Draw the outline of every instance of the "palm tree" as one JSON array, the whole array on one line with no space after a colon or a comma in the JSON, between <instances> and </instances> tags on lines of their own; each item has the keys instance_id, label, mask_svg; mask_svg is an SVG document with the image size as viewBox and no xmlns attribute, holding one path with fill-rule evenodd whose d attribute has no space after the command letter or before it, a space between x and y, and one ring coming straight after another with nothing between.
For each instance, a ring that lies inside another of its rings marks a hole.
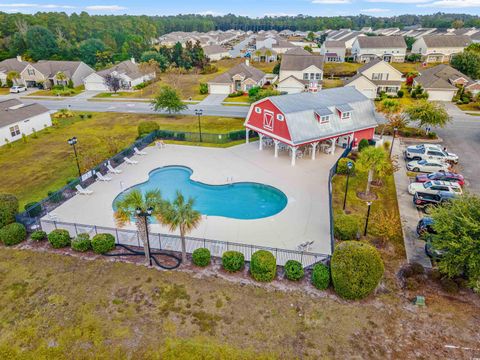
<instances>
[{"instance_id":1,"label":"palm tree","mask_svg":"<svg viewBox=\"0 0 480 360\"><path fill-rule=\"evenodd\" d=\"M270 58L272 55L272 51L270 49L266 49L265 54L265 59L267 63L270 62Z\"/></svg>"},{"instance_id":2,"label":"palm tree","mask_svg":"<svg viewBox=\"0 0 480 360\"><path fill-rule=\"evenodd\" d=\"M385 175L390 166L386 152L381 148L377 148L373 146L368 146L361 151L358 158L357 163L358 168L364 171L368 171L368 177L365 195L370 195L370 186L373 179L374 174L376 173L381 176Z\"/></svg>"},{"instance_id":3,"label":"palm tree","mask_svg":"<svg viewBox=\"0 0 480 360\"><path fill-rule=\"evenodd\" d=\"M256 50L254 53L254 56L255 54L257 60L255 61L260 61L260 57L262 53L261 52L260 50Z\"/></svg>"},{"instance_id":4,"label":"palm tree","mask_svg":"<svg viewBox=\"0 0 480 360\"><path fill-rule=\"evenodd\" d=\"M20 73L16 71L9 71L7 75L7 80L13 81L11 82L14 84L16 84L18 79L20 79Z\"/></svg>"},{"instance_id":5,"label":"palm tree","mask_svg":"<svg viewBox=\"0 0 480 360\"><path fill-rule=\"evenodd\" d=\"M178 228L179 229L182 243L182 261L186 263L186 247L185 238L186 234L196 228L199 224L201 220L201 213L193 209L195 201L193 198L189 198L186 202L183 195L178 190L175 199L171 202L167 202L164 207L162 222L170 227L170 231L174 231Z\"/></svg>"},{"instance_id":6,"label":"palm tree","mask_svg":"<svg viewBox=\"0 0 480 360\"><path fill-rule=\"evenodd\" d=\"M144 193L137 189L133 189L120 199L116 201L114 205L116 209L114 216L117 226L122 227L129 223L134 219L137 229L138 234L143 243L147 262L150 260L150 254L147 239L147 232L149 229L149 223L147 217L137 215L137 210L144 212L151 210L154 217L160 222L162 222L162 210L165 203L161 196L160 190L156 189L148 191Z\"/></svg>"},{"instance_id":7,"label":"palm tree","mask_svg":"<svg viewBox=\"0 0 480 360\"><path fill-rule=\"evenodd\" d=\"M67 77L65 73L61 71L56 74L57 84L59 81L62 82L63 89L65 89L65 82L67 79Z\"/></svg>"}]
</instances>

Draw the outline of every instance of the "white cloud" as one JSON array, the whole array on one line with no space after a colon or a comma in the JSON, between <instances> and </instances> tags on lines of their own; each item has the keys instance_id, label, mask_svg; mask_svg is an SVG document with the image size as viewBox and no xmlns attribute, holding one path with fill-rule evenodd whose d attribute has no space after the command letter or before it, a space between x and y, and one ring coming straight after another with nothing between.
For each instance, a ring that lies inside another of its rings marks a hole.
<instances>
[{"instance_id":1,"label":"white cloud","mask_svg":"<svg viewBox=\"0 0 480 360\"><path fill-rule=\"evenodd\" d=\"M352 2L349 0L313 0L312 3L315 4L349 4Z\"/></svg>"},{"instance_id":2,"label":"white cloud","mask_svg":"<svg viewBox=\"0 0 480 360\"><path fill-rule=\"evenodd\" d=\"M382 8L369 8L367 9L362 9L361 8L360 13L384 13L392 11L390 9Z\"/></svg>"},{"instance_id":3,"label":"white cloud","mask_svg":"<svg viewBox=\"0 0 480 360\"><path fill-rule=\"evenodd\" d=\"M432 1L430 0L366 0L367 2L374 3L389 3L408 4L413 4L426 3Z\"/></svg>"},{"instance_id":4,"label":"white cloud","mask_svg":"<svg viewBox=\"0 0 480 360\"><path fill-rule=\"evenodd\" d=\"M450 8L465 8L480 7L480 0L438 0L440 1L435 1L430 3L424 4L418 4L417 7L429 7Z\"/></svg>"},{"instance_id":5,"label":"white cloud","mask_svg":"<svg viewBox=\"0 0 480 360\"><path fill-rule=\"evenodd\" d=\"M282 17L287 16L294 17L299 14L291 13L265 13L264 16L267 17Z\"/></svg>"},{"instance_id":6,"label":"white cloud","mask_svg":"<svg viewBox=\"0 0 480 360\"><path fill-rule=\"evenodd\" d=\"M46 9L74 9L77 7L68 5L52 4L46 4L24 3L10 3L8 4L0 4L0 7L7 8L15 8L13 9L17 10L20 8L27 8Z\"/></svg>"},{"instance_id":7,"label":"white cloud","mask_svg":"<svg viewBox=\"0 0 480 360\"><path fill-rule=\"evenodd\" d=\"M116 5L94 5L90 6L86 6L85 9L89 10L98 11L115 11L126 10L127 8L122 6Z\"/></svg>"},{"instance_id":8,"label":"white cloud","mask_svg":"<svg viewBox=\"0 0 480 360\"><path fill-rule=\"evenodd\" d=\"M196 14L200 15L204 15L219 16L223 15L222 13L211 10L208 10L204 11L196 12Z\"/></svg>"}]
</instances>

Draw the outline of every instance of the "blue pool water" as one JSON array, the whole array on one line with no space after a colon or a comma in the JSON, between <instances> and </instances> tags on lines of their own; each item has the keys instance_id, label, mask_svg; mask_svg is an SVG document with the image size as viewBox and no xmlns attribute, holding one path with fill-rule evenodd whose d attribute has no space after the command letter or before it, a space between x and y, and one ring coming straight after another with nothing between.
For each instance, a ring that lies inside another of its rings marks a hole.
<instances>
[{"instance_id":1,"label":"blue pool water","mask_svg":"<svg viewBox=\"0 0 480 360\"><path fill-rule=\"evenodd\" d=\"M271 186L257 183L247 182L234 183L230 185L210 185L191 180L192 169L181 166L169 166L150 171L149 181L134 186L130 189L139 189L143 192L153 189L159 189L163 199L172 200L175 196L177 189L187 198L192 196L195 200L195 209L205 215L225 217L239 219L256 219L268 217L276 214L283 210L287 204L287 198L285 194L276 188ZM122 196L121 193L115 200Z\"/></svg>"}]
</instances>

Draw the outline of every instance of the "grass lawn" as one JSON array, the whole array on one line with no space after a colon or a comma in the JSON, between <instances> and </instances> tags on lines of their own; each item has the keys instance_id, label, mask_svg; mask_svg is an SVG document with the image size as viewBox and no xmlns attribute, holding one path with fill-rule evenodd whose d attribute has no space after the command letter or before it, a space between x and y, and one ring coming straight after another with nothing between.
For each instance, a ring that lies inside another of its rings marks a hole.
<instances>
[{"instance_id":1,"label":"grass lawn","mask_svg":"<svg viewBox=\"0 0 480 360\"><path fill-rule=\"evenodd\" d=\"M57 96L58 91L59 90L39 90L37 91L32 93L27 96ZM75 96L83 92L84 91L84 87L83 85L72 89L65 89L68 90L72 90L73 93L71 94L58 95L59 96L63 96L68 97Z\"/></svg>"},{"instance_id":2,"label":"grass lawn","mask_svg":"<svg viewBox=\"0 0 480 360\"><path fill-rule=\"evenodd\" d=\"M260 69L261 70L266 73L272 73L275 66L275 65L280 62L268 62L270 63L262 62L255 62L251 61L250 64L256 68Z\"/></svg>"},{"instance_id":3,"label":"grass lawn","mask_svg":"<svg viewBox=\"0 0 480 360\"><path fill-rule=\"evenodd\" d=\"M341 63L325 63L324 66L324 78L326 78L332 75L335 76L353 76L356 72L363 64L357 63L350 63L345 62Z\"/></svg>"},{"instance_id":4,"label":"grass lawn","mask_svg":"<svg viewBox=\"0 0 480 360\"><path fill-rule=\"evenodd\" d=\"M1 166L0 187L0 193L13 193L19 198L22 208L26 203L39 200L47 196L47 192L59 189L65 185L67 180L78 176L72 150L65 140L75 135L78 139L78 150L82 170L87 170L116 153L134 141L137 135L137 124L143 120L154 120L160 123L161 129L197 132L198 120L196 116L179 116L169 117L161 115L142 114L92 113L92 118L81 120L77 114L74 118L61 120L58 126L49 128L38 132L38 138L27 137L27 144L21 140L11 143L10 147L4 146L0 148L0 162ZM243 129L243 119L225 118L202 116L202 131L206 133L225 133L235 130Z\"/></svg>"},{"instance_id":5,"label":"grass lawn","mask_svg":"<svg viewBox=\"0 0 480 360\"><path fill-rule=\"evenodd\" d=\"M0 87L0 95L7 95L9 94L9 90L11 89L4 87Z\"/></svg>"},{"instance_id":6,"label":"grass lawn","mask_svg":"<svg viewBox=\"0 0 480 360\"><path fill-rule=\"evenodd\" d=\"M90 262L71 256L0 247L1 292L0 297L0 359L162 359L166 360L181 359L255 360L284 359L464 358L462 350L445 350L445 343L474 348L478 345L478 306L449 297L434 297L427 293L427 308L412 307L408 298L384 293L374 299L357 302L340 301L325 292L311 291L322 296L314 296L300 290L287 292L268 290L263 287L230 282L211 276L197 267L191 270L199 276L179 271L159 271L135 265L108 261L104 257Z\"/></svg>"},{"instance_id":7,"label":"grass lawn","mask_svg":"<svg viewBox=\"0 0 480 360\"><path fill-rule=\"evenodd\" d=\"M343 85L343 80L339 79L328 79L324 78L323 80L323 84L322 88L325 89L340 87L344 86Z\"/></svg>"},{"instance_id":8,"label":"grass lawn","mask_svg":"<svg viewBox=\"0 0 480 360\"><path fill-rule=\"evenodd\" d=\"M468 104L457 104L457 106L460 110L465 111L480 111L480 107L478 103L472 102Z\"/></svg>"},{"instance_id":9,"label":"grass lawn","mask_svg":"<svg viewBox=\"0 0 480 360\"><path fill-rule=\"evenodd\" d=\"M248 95L241 95L243 96L233 97L228 97L228 96L222 101L225 102L233 102L246 103L250 104L249 97Z\"/></svg>"},{"instance_id":10,"label":"grass lawn","mask_svg":"<svg viewBox=\"0 0 480 360\"><path fill-rule=\"evenodd\" d=\"M417 62L415 63L407 62L401 63L391 62L390 65L404 74L406 74L410 72L421 72L423 68L424 69L438 65L440 63L427 63L424 67L421 62Z\"/></svg>"}]
</instances>

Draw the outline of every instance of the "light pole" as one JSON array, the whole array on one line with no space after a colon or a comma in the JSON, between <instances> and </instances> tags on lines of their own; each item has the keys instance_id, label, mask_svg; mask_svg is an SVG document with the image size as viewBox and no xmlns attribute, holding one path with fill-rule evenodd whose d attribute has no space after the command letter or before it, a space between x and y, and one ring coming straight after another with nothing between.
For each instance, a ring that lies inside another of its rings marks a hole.
<instances>
[{"instance_id":1,"label":"light pole","mask_svg":"<svg viewBox=\"0 0 480 360\"><path fill-rule=\"evenodd\" d=\"M344 198L343 209L345 212L347 196L349 183L349 178L351 170L353 167L353 163L350 161L348 161L347 164L347 175L345 193Z\"/></svg>"},{"instance_id":2,"label":"light pole","mask_svg":"<svg viewBox=\"0 0 480 360\"><path fill-rule=\"evenodd\" d=\"M391 158L392 153L395 139L397 131L398 131L398 128L396 127L394 127L393 137L391 147L390 149L389 158Z\"/></svg>"},{"instance_id":3,"label":"light pole","mask_svg":"<svg viewBox=\"0 0 480 360\"><path fill-rule=\"evenodd\" d=\"M76 149L77 139L76 137L73 137L67 140L68 144L72 146L73 148L76 161L79 176L81 179L81 172L78 157Z\"/></svg>"},{"instance_id":4,"label":"light pole","mask_svg":"<svg viewBox=\"0 0 480 360\"><path fill-rule=\"evenodd\" d=\"M149 233L148 230L148 218L152 215L153 211L153 207L149 207L146 211L144 211L140 208L136 208L136 213L137 217L142 217L145 225L145 231L147 247L147 254L146 254L148 257L149 265L152 266L152 261L150 251Z\"/></svg>"},{"instance_id":5,"label":"light pole","mask_svg":"<svg viewBox=\"0 0 480 360\"><path fill-rule=\"evenodd\" d=\"M368 207L366 219L364 232L364 236L368 235L367 234L368 223L369 219L370 213L372 202L370 201L368 201L367 204Z\"/></svg>"},{"instance_id":6,"label":"light pole","mask_svg":"<svg viewBox=\"0 0 480 360\"><path fill-rule=\"evenodd\" d=\"M199 116L198 117L198 122L199 132L200 142L202 142L202 138L201 123L201 115L203 114L203 110L201 109L195 109L195 115Z\"/></svg>"}]
</instances>

